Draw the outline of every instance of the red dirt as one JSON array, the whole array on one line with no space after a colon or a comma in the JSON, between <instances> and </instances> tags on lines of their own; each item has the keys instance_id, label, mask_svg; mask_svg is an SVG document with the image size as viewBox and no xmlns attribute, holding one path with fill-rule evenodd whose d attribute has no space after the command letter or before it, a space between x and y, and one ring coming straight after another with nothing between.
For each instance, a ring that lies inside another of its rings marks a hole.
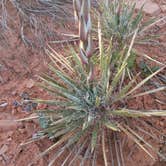
<instances>
[{"instance_id":1,"label":"red dirt","mask_svg":"<svg viewBox=\"0 0 166 166\"><path fill-rule=\"evenodd\" d=\"M36 87L34 83L38 81L38 76L43 72L47 72L47 68L48 58L42 53L37 50L28 48L21 42L18 32L18 27L14 31L8 34L8 38L9 46L1 45L0 46L0 104L5 102L9 105L3 108L0 107L0 166L26 166L30 164L32 160L34 160L37 155L43 151L53 143L50 140L46 139L39 141L23 147L20 147L20 143L24 142L32 136L39 128L37 121L33 120L34 121L15 123L13 120L30 116L33 112L28 113L20 109L22 108L15 109L13 106L13 101L16 100L20 101L21 97L19 96L24 92L28 92L31 97L39 97L46 98L49 96L44 91ZM143 151L138 148L133 148L133 142L129 141L125 143L124 150L126 155L130 155L130 157L126 159L127 166L165 166L166 164L163 162L158 161L156 162L152 161ZM154 100L151 96L147 96L135 100L130 102L128 106L136 108L155 109L156 107L160 109L166 109L166 105L154 104ZM166 46L162 47L158 46L154 47L150 46L143 46L138 49L162 62L166 62ZM163 133L166 133L166 119L162 118L154 118L154 123L158 126L163 129ZM48 161L53 154L53 153L47 155L34 164L34 166L44 166L48 165ZM157 31L157 33L166 33L166 24L162 24ZM160 42L166 43L166 39L165 36L159 39L159 43ZM10 12L14 15L16 13L12 7ZM162 150L166 152L166 147L163 146ZM160 13L160 15L164 15L166 13ZM159 148L161 145L155 145ZM54 165L61 165L58 163ZM158 94L159 97L162 94ZM38 106L42 108L42 105ZM9 122L5 120L10 120ZM130 153L132 148L132 153Z\"/></svg>"}]
</instances>

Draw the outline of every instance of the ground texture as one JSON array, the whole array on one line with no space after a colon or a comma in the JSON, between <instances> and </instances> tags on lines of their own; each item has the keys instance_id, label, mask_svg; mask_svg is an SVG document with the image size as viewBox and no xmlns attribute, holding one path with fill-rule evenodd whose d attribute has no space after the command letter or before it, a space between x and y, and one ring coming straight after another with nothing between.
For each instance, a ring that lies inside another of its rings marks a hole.
<instances>
[{"instance_id":1,"label":"ground texture","mask_svg":"<svg viewBox=\"0 0 166 166\"><path fill-rule=\"evenodd\" d=\"M13 27L14 27L13 31L7 34L7 41L0 37L0 166L27 166L35 157L38 154L48 147L52 142L46 139L31 144L26 146L20 147L20 143L24 142L32 136L39 128L38 122L34 120L27 122L14 123L13 120L31 116L35 116L35 112L31 110L31 106L27 107L22 106L17 106L18 102L21 102L24 96L28 94L30 98L35 97L41 97L46 99L49 96L45 92L35 86L35 84L38 80L38 76L43 72L47 72L47 64L49 60L42 51L40 53L37 49L33 49L25 46L20 37L19 29L19 25L17 25L17 19L15 19ZM126 147L125 152L128 156L126 163L130 166L164 166L166 163L158 161L152 161L145 155L143 151L136 149L130 149ZM158 41L163 45L154 46L150 45L146 46L138 46L139 52L143 52L162 62L166 62L166 36L162 35ZM165 0L145 0L147 4L145 9L146 17L157 16L166 16L166 5ZM155 104L152 98L148 97L145 97L134 103L133 107L138 108L144 107L145 108L159 108L166 109L166 104ZM157 33L162 34L166 33L166 20L164 20L151 29ZM52 153L39 160L38 162L33 165L37 166L47 166L50 158L53 154ZM159 128L166 134L166 119L160 118L155 121ZM16 11L11 6L10 15L16 15ZM38 108L47 107L44 105L37 105ZM135 146L129 142L128 143L128 147ZM166 147L162 146L162 150L166 152ZM55 166L61 165L60 163L56 163ZM131 107L133 103L131 101L130 105ZM142 1L137 0L141 4ZM136 7L139 8L139 3ZM61 50L56 46L57 49ZM165 103L166 99L164 99Z\"/></svg>"}]
</instances>

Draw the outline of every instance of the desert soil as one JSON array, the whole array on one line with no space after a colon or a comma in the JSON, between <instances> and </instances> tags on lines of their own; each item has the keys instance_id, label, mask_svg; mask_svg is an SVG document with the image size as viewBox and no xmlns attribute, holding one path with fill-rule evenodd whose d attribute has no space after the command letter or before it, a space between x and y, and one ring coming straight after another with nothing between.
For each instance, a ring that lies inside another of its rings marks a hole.
<instances>
[{"instance_id":1,"label":"desert soil","mask_svg":"<svg viewBox=\"0 0 166 166\"><path fill-rule=\"evenodd\" d=\"M33 49L26 46L25 45L20 38L19 24L16 17L15 22L14 29L10 33L6 32L7 38L7 42L0 38L0 166L28 166L35 157L37 155L43 151L53 143L48 139L41 140L32 144L24 146L20 146L20 144L31 138L35 133L40 128L37 120L32 120L27 122L23 122L15 123L14 120L31 116L35 116L35 111L28 108L25 108L15 105L22 101L22 95L26 92L30 98L34 98L34 97L47 99L48 95L41 89L34 85L39 81L38 75L44 72L48 72L47 65L49 60L43 51L33 48ZM143 151L138 149L134 150L131 155L131 149L127 148L135 145L134 144L126 146L125 153L127 153L129 157L126 162L128 166L165 166L166 163L159 161L152 161L147 157ZM157 40L164 45L151 46L153 45L138 46L139 51L145 53L161 62L166 63L166 35L163 35ZM153 98L147 96L136 102L129 103L131 107L138 108L143 107L147 109L154 109L157 107L159 109L166 109L166 104L155 104ZM164 21L153 27L152 30L159 34L166 34L166 19ZM161 9L156 17L162 16L166 16L166 4L164 0L162 1L154 1ZM49 160L53 154L53 151L51 154L47 155L34 164L34 166L47 166ZM156 125L161 128L166 135L166 119L162 118L159 118L155 120ZM11 6L10 15L16 15L16 11ZM166 152L166 148L164 144L162 145L157 145L158 147L162 146L162 150ZM38 105L37 108L46 107L43 105ZM62 51L64 51L57 46L53 46ZM55 166L61 165L60 163L56 163ZM166 102L165 98L162 100ZM149 15L145 17L149 17Z\"/></svg>"}]
</instances>

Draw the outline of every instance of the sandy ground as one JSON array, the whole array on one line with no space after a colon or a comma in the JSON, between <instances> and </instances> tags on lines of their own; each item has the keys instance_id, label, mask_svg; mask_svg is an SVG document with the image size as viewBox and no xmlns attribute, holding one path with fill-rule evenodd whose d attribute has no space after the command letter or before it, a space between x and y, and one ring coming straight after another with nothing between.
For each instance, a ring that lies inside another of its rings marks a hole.
<instances>
[{"instance_id":1,"label":"sandy ground","mask_svg":"<svg viewBox=\"0 0 166 166\"><path fill-rule=\"evenodd\" d=\"M32 49L24 45L20 38L19 31L18 24L13 31L7 34L7 43L2 39L0 39L0 106L1 104L0 111L0 166L27 166L35 157L38 154L53 143L47 139L42 140L31 144L26 146L21 147L20 143L24 142L28 139L32 137L35 132L40 129L37 120L33 120L28 122L24 122L16 123L12 120L31 116L35 116L34 115L35 110L22 107L16 107L16 102L21 102L23 97L22 95L26 92L30 98L37 97L41 97L46 99L49 96L43 90L35 86L35 82L39 81L38 76L43 72L47 72L47 64L49 60L43 52L36 49ZM140 149L135 149L127 160L126 162L128 166L164 166L166 163L158 161L155 162L150 160ZM162 62L166 62L166 36L160 36L159 42L164 44L164 46L139 46L138 49L142 52L146 53L156 59ZM137 104L132 104L136 102L131 101L130 106L136 108L144 108L149 109L151 108L166 109L166 105L160 104L154 104L153 98L149 97L145 97L136 101ZM152 30L159 34L166 33L166 22L163 22L156 26ZM53 153L51 153L38 161L34 166L44 166L48 165L48 162ZM166 120L163 118L159 119L155 119L154 123L159 126L162 131L166 133L165 128ZM125 152L128 156L131 152L130 148L135 145L130 142L126 143ZM166 149L165 145L157 145L159 148L162 147L162 150L166 152ZM164 10L160 10L160 15L164 15L166 14ZM12 9L10 12L14 15L16 11ZM38 108L44 107L43 105L39 105ZM161 5L164 1L158 1ZM60 165L60 163L56 163L55 165ZM15 21L17 25L17 18Z\"/></svg>"}]
</instances>

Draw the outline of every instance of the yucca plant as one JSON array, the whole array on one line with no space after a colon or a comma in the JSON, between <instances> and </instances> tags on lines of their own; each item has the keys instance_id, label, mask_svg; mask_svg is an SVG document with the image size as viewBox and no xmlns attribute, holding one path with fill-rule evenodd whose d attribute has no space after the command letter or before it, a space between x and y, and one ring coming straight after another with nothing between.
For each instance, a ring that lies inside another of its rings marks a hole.
<instances>
[{"instance_id":1,"label":"yucca plant","mask_svg":"<svg viewBox=\"0 0 166 166\"><path fill-rule=\"evenodd\" d=\"M56 62L57 69L50 64L50 69L55 76L42 75L44 76L40 78L45 82L41 86L56 97L52 100L40 100L42 99L34 100L38 103L44 103L50 105L50 108L42 110L38 110L39 119L42 129L37 135L36 140L46 136L56 141L57 142L39 155L42 156L57 147L61 146L60 150L56 154L56 155L50 163L51 166L59 156L66 152L66 149L70 148L70 152L66 159L62 165L70 165L74 163L78 155L83 154L81 162L82 166L88 156L91 155L93 165L95 165L96 159L96 154L100 147L100 140L105 165L108 165L108 158L106 150L106 139L110 139L112 134L116 138L119 133L125 133L130 138L150 156L154 159L155 157L147 150L150 149L159 155L164 160L165 156L161 154L158 150L148 143L142 136L138 134L132 124L133 121L140 119L144 117L151 118L154 116L166 116L166 110L134 110L127 107L127 101L133 98L138 97L166 89L166 86L139 93L136 91L150 79L161 71L164 67L158 70L137 84L137 77L132 78L128 83L121 82L122 74L127 64L127 55L125 55L123 61L116 67L114 71L110 71L110 65L116 66L116 62L112 63L110 55L110 47L102 52L100 67L93 77L93 81L87 83L88 74L81 62L76 52L72 51L71 55L67 58L64 58L57 54L55 56L52 52L51 59ZM117 155L120 159L120 155L117 151ZM61 67L57 66L60 64Z\"/></svg>"},{"instance_id":2,"label":"yucca plant","mask_svg":"<svg viewBox=\"0 0 166 166\"><path fill-rule=\"evenodd\" d=\"M49 67L52 75L45 74L40 78L43 82L40 86L55 97L51 100L36 99L34 102L48 104L48 108L41 110L37 110L40 124L41 124L42 130L37 133L33 139L29 140L26 144L46 137L53 139L55 143L39 155L36 159L43 156L53 150L58 148L52 160L50 161L49 166L54 165L55 161L59 159L63 155L65 155L65 159L61 161L61 166L68 165L74 165L81 155L80 165L97 165L97 157L102 154L103 158L103 165L124 165L123 148L122 150L121 137L125 134L131 139L153 159L157 158L150 152L153 152L163 159L166 159L166 157L156 148L146 141L146 140L138 130L142 130L147 136L151 135L155 138L154 134L149 133L139 126L133 126L133 122L141 122L141 124L146 123L145 119L155 117L166 116L166 110L134 110L127 106L128 101L134 98L139 97L160 91L166 89L165 86L141 92L137 90L146 85L147 81L156 75L166 67L164 66L138 83L139 74L127 80L124 78L123 74L127 67L134 41L136 37L137 31L135 31L130 44L129 49L124 48L116 51L117 55L120 53L121 57L118 61L113 58L112 49L112 41L111 39L107 48L104 47L101 33L99 33L99 44L100 52L98 56L99 58L99 63L94 64L93 59L92 47L89 46L90 34L90 1L83 1L76 1L75 8L77 17L79 22L80 46L80 51L79 55L74 49L70 48L71 52L68 56L62 56L50 47L46 51L49 53L52 63ZM116 145L112 149L112 141ZM87 15L83 14L86 9ZM164 135L156 129L162 136ZM161 141L160 139L156 141Z\"/></svg>"},{"instance_id":3,"label":"yucca plant","mask_svg":"<svg viewBox=\"0 0 166 166\"><path fill-rule=\"evenodd\" d=\"M158 70L138 83L136 76L127 82L122 81L122 74L127 65L127 60L131 50L128 50L127 54L121 53L123 55L120 64L116 61L112 61L110 54L111 50L111 43L109 48L103 50L100 55L100 64L97 68L97 72L93 74L93 79L89 83L87 80L89 73L85 66L82 63L77 53L72 48L71 53L68 57L64 57L55 52L50 52L50 56L55 65L48 65L54 76L44 75L40 78L45 82L41 86L56 97L51 100L44 100L38 99L34 102L47 104L51 106L43 110L38 110L39 121L43 130L39 131L33 141L43 138L48 137L56 142L44 152L38 156L41 157L57 147L59 148L49 165L53 165L56 160L63 154L69 152L64 161L63 160L61 165L70 165L74 164L79 155L82 155L81 165L87 165L87 157L91 156L88 165L96 165L97 160L96 158L98 151L102 151L104 164L109 166L110 162L108 154L107 141L112 137L111 141L115 140L115 146L120 148L110 153L116 153L117 159L114 158L115 162L119 162L123 164L123 158L121 153L122 149L118 142L117 137L120 139L120 133L125 133L130 138L143 150L152 158L156 158L147 150L149 149L159 155L163 160L166 157L144 139L144 137L137 131L139 126L132 126L134 120L135 121L142 120L143 117L151 118L154 116L166 116L166 110L134 110L127 107L127 101L133 98L138 97L159 91L164 90L166 86L139 93L137 90L141 88L149 80L163 70L164 66ZM110 66L115 66L114 70L110 71Z\"/></svg>"}]
</instances>

